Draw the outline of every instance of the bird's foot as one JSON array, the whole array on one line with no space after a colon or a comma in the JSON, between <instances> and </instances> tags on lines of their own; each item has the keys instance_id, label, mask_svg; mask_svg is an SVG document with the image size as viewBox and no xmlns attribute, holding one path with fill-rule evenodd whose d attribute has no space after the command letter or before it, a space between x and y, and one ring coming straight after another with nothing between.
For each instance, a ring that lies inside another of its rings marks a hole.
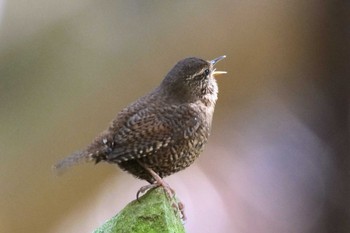
<instances>
[{"instance_id":1,"label":"bird's foot","mask_svg":"<svg viewBox=\"0 0 350 233\"><path fill-rule=\"evenodd\" d=\"M184 211L184 204L176 198L176 194L174 190L170 186L170 185L165 182L159 175L150 168L149 168L143 164L139 161L138 161L141 166L145 168L148 171L155 181L154 183L141 187L137 193L137 201L138 199L140 194L145 192L151 189L156 188L161 186L164 190L167 196L172 203L171 203L176 213L180 213L180 216L183 221L187 220L186 219Z\"/></svg>"},{"instance_id":2,"label":"bird's foot","mask_svg":"<svg viewBox=\"0 0 350 233\"><path fill-rule=\"evenodd\" d=\"M137 193L138 194L136 196L138 201L139 199L140 194L144 193L151 189L159 187L162 187L167 195L168 198L170 199L174 199L175 195L175 191L163 180L159 177L159 180L157 180L152 184L147 185L140 188Z\"/></svg>"},{"instance_id":3,"label":"bird's foot","mask_svg":"<svg viewBox=\"0 0 350 233\"><path fill-rule=\"evenodd\" d=\"M185 213L184 210L184 204L176 198L176 194L175 192L164 180L160 179L161 182L157 181L155 183L144 186L139 189L136 196L137 198L137 200L139 200L140 194L147 192L147 191L155 188L162 187L167 197L171 202L171 204L175 212L175 213L179 213L182 220L185 221L186 219Z\"/></svg>"},{"instance_id":4,"label":"bird's foot","mask_svg":"<svg viewBox=\"0 0 350 233\"><path fill-rule=\"evenodd\" d=\"M155 183L151 184L145 186L142 186L138 191L136 195L137 200L139 201L140 194L142 194L146 192L151 189L159 187L159 185Z\"/></svg>"}]
</instances>

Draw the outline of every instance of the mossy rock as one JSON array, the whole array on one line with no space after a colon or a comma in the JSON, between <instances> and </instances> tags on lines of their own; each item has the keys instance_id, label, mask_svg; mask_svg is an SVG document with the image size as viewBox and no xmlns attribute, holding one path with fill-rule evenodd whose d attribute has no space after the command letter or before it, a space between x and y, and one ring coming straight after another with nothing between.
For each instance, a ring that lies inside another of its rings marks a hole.
<instances>
[{"instance_id":1,"label":"mossy rock","mask_svg":"<svg viewBox=\"0 0 350 233\"><path fill-rule=\"evenodd\" d=\"M138 200L135 200L130 203L114 217L109 220L100 227L93 232L95 233L185 233L184 227L180 218L180 214L175 212L170 199L167 197L162 187L160 187L149 191Z\"/></svg>"}]
</instances>

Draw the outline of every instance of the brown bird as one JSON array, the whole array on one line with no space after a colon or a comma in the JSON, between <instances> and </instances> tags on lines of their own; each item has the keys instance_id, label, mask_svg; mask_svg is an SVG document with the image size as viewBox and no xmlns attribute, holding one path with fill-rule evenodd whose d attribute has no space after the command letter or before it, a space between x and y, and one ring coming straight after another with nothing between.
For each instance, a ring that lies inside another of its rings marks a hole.
<instances>
[{"instance_id":1,"label":"brown bird","mask_svg":"<svg viewBox=\"0 0 350 233\"><path fill-rule=\"evenodd\" d=\"M210 61L206 61L195 57L186 58L180 61L173 67L163 80L160 85L148 94L135 101L121 111L106 130L96 137L84 150L76 152L55 165L55 169L61 171L83 161L93 161L97 164L101 161L118 164L120 168L130 173L136 177L147 181L151 184L147 188L161 185L170 188L161 179L186 168L192 164L202 151L208 139L211 128L214 109L217 100L218 86L214 76L227 73L223 71L216 71L214 65L227 56L222 56Z\"/></svg>"}]
</instances>

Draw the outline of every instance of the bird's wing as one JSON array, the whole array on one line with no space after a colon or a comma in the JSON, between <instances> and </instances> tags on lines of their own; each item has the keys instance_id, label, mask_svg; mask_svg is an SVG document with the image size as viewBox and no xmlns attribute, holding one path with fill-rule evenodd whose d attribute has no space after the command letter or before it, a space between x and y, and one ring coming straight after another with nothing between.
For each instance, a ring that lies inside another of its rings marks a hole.
<instances>
[{"instance_id":1,"label":"bird's wing","mask_svg":"<svg viewBox=\"0 0 350 233\"><path fill-rule=\"evenodd\" d=\"M151 110L154 108L146 108L138 112L129 118L117 132L114 138L114 145L113 149L106 157L107 161L120 163L120 162L143 157L160 149L168 146L193 135L198 129L202 123L197 112L187 105L171 105Z\"/></svg>"}]
</instances>

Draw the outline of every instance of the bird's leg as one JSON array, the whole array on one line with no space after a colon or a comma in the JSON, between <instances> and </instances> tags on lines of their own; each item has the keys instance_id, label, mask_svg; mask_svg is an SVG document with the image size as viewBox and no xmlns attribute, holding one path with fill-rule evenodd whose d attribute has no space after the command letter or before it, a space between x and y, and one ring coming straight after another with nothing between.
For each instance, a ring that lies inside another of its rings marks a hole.
<instances>
[{"instance_id":1,"label":"bird's leg","mask_svg":"<svg viewBox=\"0 0 350 233\"><path fill-rule=\"evenodd\" d=\"M139 161L138 162L144 169L148 171L155 181L153 184L151 184L141 187L137 193L137 201L140 194L145 192L150 189L162 186L166 193L168 197L173 202L172 205L175 210L180 212L181 214L181 219L185 221L186 219L184 211L184 206L182 202L178 201L175 197L175 191L155 172L150 168L145 165Z\"/></svg>"},{"instance_id":2,"label":"bird's leg","mask_svg":"<svg viewBox=\"0 0 350 233\"><path fill-rule=\"evenodd\" d=\"M150 168L145 165L139 161L137 162L152 176L155 181L153 184L151 184L141 187L139 191L137 193L137 200L139 196L139 194L146 192L147 190L161 186L163 187L167 194L169 198L173 198L175 196L175 192L160 176Z\"/></svg>"}]
</instances>

